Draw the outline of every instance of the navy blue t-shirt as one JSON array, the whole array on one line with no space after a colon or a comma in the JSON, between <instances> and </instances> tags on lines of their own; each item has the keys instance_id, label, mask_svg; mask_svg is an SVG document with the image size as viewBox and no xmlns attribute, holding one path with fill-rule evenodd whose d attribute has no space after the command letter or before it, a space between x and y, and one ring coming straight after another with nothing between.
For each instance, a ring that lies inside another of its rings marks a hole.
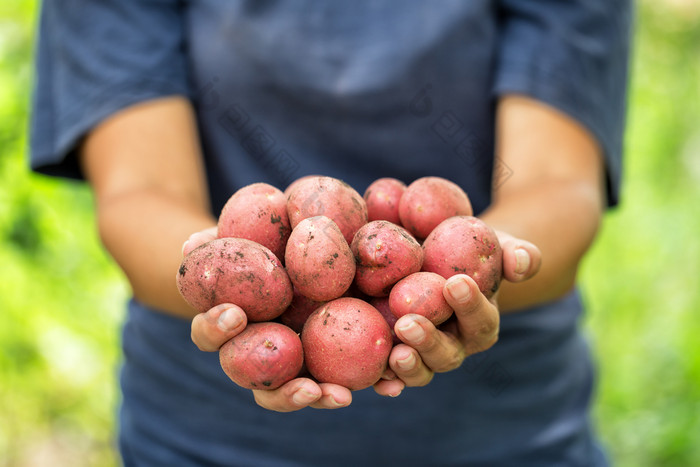
<instances>
[{"instance_id":1,"label":"navy blue t-shirt","mask_svg":"<svg viewBox=\"0 0 700 467\"><path fill-rule=\"evenodd\" d=\"M361 192L377 177L396 177L408 183L421 176L436 175L455 181L467 191L477 213L489 206L491 190L507 182L512 170L494 155L494 116L497 97L511 92L532 96L575 118L595 136L605 157L609 205L618 201L630 16L629 1L593 0L356 1L352 2L293 1L46 0L41 15L31 141L31 167L47 174L80 178L76 152L85 133L116 111L145 100L171 95L187 95L195 105L215 216L235 189L254 182L267 182L282 188L301 175L322 174L341 178ZM190 323L132 301L123 333L124 361L121 379L120 448L126 465L488 465L602 465L606 462L594 439L588 418L594 376L588 349L579 329L582 302L575 292L558 301L503 316L499 341L492 349L468 358L458 370L436 376L426 388L408 388L397 398L378 397L371 389L355 392L351 407L333 411L306 410L282 415L255 406L251 392L237 387L220 370L217 354L200 352L190 340Z\"/></svg>"}]
</instances>

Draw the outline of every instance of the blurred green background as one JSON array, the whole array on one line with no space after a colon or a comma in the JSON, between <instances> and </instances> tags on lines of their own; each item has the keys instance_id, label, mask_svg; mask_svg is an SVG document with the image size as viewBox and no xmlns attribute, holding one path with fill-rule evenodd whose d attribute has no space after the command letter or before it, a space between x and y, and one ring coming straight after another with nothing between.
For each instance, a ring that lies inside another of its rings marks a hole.
<instances>
[{"instance_id":1,"label":"blurred green background","mask_svg":"<svg viewBox=\"0 0 700 467\"><path fill-rule=\"evenodd\" d=\"M647 0L639 3L632 71L622 206L608 213L600 234L582 269L581 283L589 309L585 323L595 347L601 378L595 414L597 426L613 459L621 466L700 466L700 318L700 180L700 0ZM0 7L0 317L0 466L106 466L118 464L114 449L114 412L118 402L119 327L129 290L121 273L101 248L95 231L91 195L84 184L36 176L26 170L28 103L32 79L31 56L38 0L11 0Z\"/></svg>"}]
</instances>

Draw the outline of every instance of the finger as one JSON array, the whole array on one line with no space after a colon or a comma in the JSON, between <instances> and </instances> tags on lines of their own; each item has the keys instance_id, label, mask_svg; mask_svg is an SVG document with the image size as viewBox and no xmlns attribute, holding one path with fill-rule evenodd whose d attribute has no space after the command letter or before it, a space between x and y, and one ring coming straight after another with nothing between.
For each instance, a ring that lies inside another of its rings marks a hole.
<instances>
[{"instance_id":1,"label":"finger","mask_svg":"<svg viewBox=\"0 0 700 467\"><path fill-rule=\"evenodd\" d=\"M535 275L539 270L541 266L541 252L538 247L530 242L517 238L503 232L497 232L503 253L503 275L505 279L511 282L520 282L528 279Z\"/></svg>"},{"instance_id":2,"label":"finger","mask_svg":"<svg viewBox=\"0 0 700 467\"><path fill-rule=\"evenodd\" d=\"M427 385L433 379L434 373L433 369L428 366L421 357L419 351L407 345L399 344L393 348L389 358L389 365L399 379L408 387L419 387Z\"/></svg>"},{"instance_id":3,"label":"finger","mask_svg":"<svg viewBox=\"0 0 700 467\"><path fill-rule=\"evenodd\" d=\"M254 399L258 405L266 409L281 412L289 412L302 409L319 400L322 396L322 391L318 384L307 378L297 378L286 383L277 389L273 390L253 390Z\"/></svg>"},{"instance_id":4,"label":"finger","mask_svg":"<svg viewBox=\"0 0 700 467\"><path fill-rule=\"evenodd\" d=\"M481 293L477 285L472 278L464 274L459 274L448 279L443 290L443 295L453 309L456 318L458 333L466 353L464 357L490 348L498 339L500 320L498 308ZM452 333L446 333L447 336L453 336Z\"/></svg>"},{"instance_id":5,"label":"finger","mask_svg":"<svg viewBox=\"0 0 700 467\"><path fill-rule=\"evenodd\" d=\"M409 314L399 319L395 325L395 331L398 337L409 346L418 352L417 359L415 363L406 355L404 350L400 350L400 358L396 359L397 367L391 366L404 381L404 372L408 371L412 364L419 366L412 371L418 372L421 363L434 372L443 372L450 371L460 366L466 356L464 346L454 335L444 333L439 330L425 317L413 314ZM397 365L402 361L403 370ZM397 351L398 345L392 355ZM390 365L392 363L390 354Z\"/></svg>"},{"instance_id":6,"label":"finger","mask_svg":"<svg viewBox=\"0 0 700 467\"><path fill-rule=\"evenodd\" d=\"M254 390L253 392L256 403L265 409L281 412L291 412L308 407L329 409L345 407L351 403L352 395L348 389L338 385L325 383L319 384L308 378L297 378L274 390Z\"/></svg>"},{"instance_id":7,"label":"finger","mask_svg":"<svg viewBox=\"0 0 700 467\"><path fill-rule=\"evenodd\" d=\"M193 318L191 326L191 339L200 350L212 352L218 351L221 346L229 340L241 332L247 324L247 318L243 310L238 306L231 304L220 304L204 313L200 313Z\"/></svg>"},{"instance_id":8,"label":"finger","mask_svg":"<svg viewBox=\"0 0 700 467\"><path fill-rule=\"evenodd\" d=\"M349 389L339 385L327 383L318 383L322 391L322 395L320 399L310 405L310 407L320 409L335 409L348 406L352 400L352 395Z\"/></svg>"},{"instance_id":9,"label":"finger","mask_svg":"<svg viewBox=\"0 0 700 467\"><path fill-rule=\"evenodd\" d=\"M373 389L374 389L376 393L382 396L397 397L402 392L406 385L402 380L395 376L394 372L390 370L393 375L393 379L381 379L373 385Z\"/></svg>"},{"instance_id":10,"label":"finger","mask_svg":"<svg viewBox=\"0 0 700 467\"><path fill-rule=\"evenodd\" d=\"M184 243L182 247L182 252L183 256L187 256L191 251L204 244L217 238L217 227L215 226L192 234Z\"/></svg>"}]
</instances>

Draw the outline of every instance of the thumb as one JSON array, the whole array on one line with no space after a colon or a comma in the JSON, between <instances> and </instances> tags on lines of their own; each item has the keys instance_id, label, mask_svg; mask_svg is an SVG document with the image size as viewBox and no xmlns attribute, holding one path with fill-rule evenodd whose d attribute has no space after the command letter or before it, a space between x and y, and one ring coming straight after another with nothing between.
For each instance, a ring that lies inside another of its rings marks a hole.
<instances>
[{"instance_id":1,"label":"thumb","mask_svg":"<svg viewBox=\"0 0 700 467\"><path fill-rule=\"evenodd\" d=\"M500 315L498 309L494 303L486 298L480 291L478 286L472 278L464 274L458 274L448 279L443 290L443 295L454 311L460 336L469 355L488 349L497 341L500 323Z\"/></svg>"},{"instance_id":2,"label":"thumb","mask_svg":"<svg viewBox=\"0 0 700 467\"><path fill-rule=\"evenodd\" d=\"M182 247L182 252L183 256L187 256L191 251L204 244L217 238L217 228L218 227L214 226L198 232L193 233L184 243Z\"/></svg>"}]
</instances>

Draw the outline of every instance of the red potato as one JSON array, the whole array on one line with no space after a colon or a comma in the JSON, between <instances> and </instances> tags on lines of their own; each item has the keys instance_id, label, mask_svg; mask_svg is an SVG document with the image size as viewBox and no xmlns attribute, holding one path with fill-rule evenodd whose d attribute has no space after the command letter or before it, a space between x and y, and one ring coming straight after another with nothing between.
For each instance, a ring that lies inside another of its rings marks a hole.
<instances>
[{"instance_id":1,"label":"red potato","mask_svg":"<svg viewBox=\"0 0 700 467\"><path fill-rule=\"evenodd\" d=\"M361 195L346 183L331 177L313 176L300 181L290 192L287 203L287 208L291 226L293 229L304 219L316 216L325 216L333 220L339 228L349 245L358 229L367 222L367 206Z\"/></svg>"},{"instance_id":2,"label":"red potato","mask_svg":"<svg viewBox=\"0 0 700 467\"><path fill-rule=\"evenodd\" d=\"M399 214L402 226L419 239L425 239L438 224L449 217L460 215L472 215L473 211L467 194L455 183L440 177L423 177L412 182L406 189L399 202Z\"/></svg>"},{"instance_id":3,"label":"red potato","mask_svg":"<svg viewBox=\"0 0 700 467\"><path fill-rule=\"evenodd\" d=\"M502 250L498 239L494 230L480 219L469 216L457 216L448 219L439 224L425 240L423 246L425 256L422 270L437 273L447 279L453 275L462 273L470 276L478 285L481 291L487 298L491 298L498 290L502 277Z\"/></svg>"},{"instance_id":4,"label":"red potato","mask_svg":"<svg viewBox=\"0 0 700 467\"><path fill-rule=\"evenodd\" d=\"M411 313L421 315L427 318L436 326L446 321L453 314L453 310L444 298L443 289L447 280L438 274L430 272L418 272L406 277L400 281L392 288L389 298L389 306L393 314L398 318Z\"/></svg>"},{"instance_id":5,"label":"red potato","mask_svg":"<svg viewBox=\"0 0 700 467\"><path fill-rule=\"evenodd\" d=\"M282 191L271 185L264 183L254 183L238 190L232 195L224 206L218 220L218 238L228 237L243 238L254 241L270 249L279 259L283 259L286 243L291 231L286 205L286 199Z\"/></svg>"},{"instance_id":6,"label":"red potato","mask_svg":"<svg viewBox=\"0 0 700 467\"><path fill-rule=\"evenodd\" d=\"M347 292L342 297L352 297L360 299L368 302L373 298L363 292L358 288L354 280Z\"/></svg>"},{"instance_id":7,"label":"red potato","mask_svg":"<svg viewBox=\"0 0 700 467\"><path fill-rule=\"evenodd\" d=\"M399 203L402 195L406 189L406 185L400 180L393 178L380 178L369 185L365 192L363 197L366 203L369 221L384 220L400 225L399 208Z\"/></svg>"},{"instance_id":8,"label":"red potato","mask_svg":"<svg viewBox=\"0 0 700 467\"><path fill-rule=\"evenodd\" d=\"M184 299L199 312L204 312L218 304L227 303L236 304L244 310L249 321L269 321L280 315L291 303L293 292L291 282L280 261L269 249L253 241L237 238L224 238L213 240L196 248L184 258L177 275L177 286Z\"/></svg>"},{"instance_id":9,"label":"red potato","mask_svg":"<svg viewBox=\"0 0 700 467\"><path fill-rule=\"evenodd\" d=\"M295 287L293 298L290 305L279 318L280 322L294 330L296 332L300 333L307 319L316 309L326 303L325 301L319 301L313 300L303 295Z\"/></svg>"},{"instance_id":10,"label":"red potato","mask_svg":"<svg viewBox=\"0 0 700 467\"><path fill-rule=\"evenodd\" d=\"M389 297L376 297L371 299L369 303L377 309L384 318L389 326L391 332L392 338L392 344L395 345L399 344L402 342L396 335L394 328L395 324L398 319L391 311L389 304Z\"/></svg>"},{"instance_id":11,"label":"red potato","mask_svg":"<svg viewBox=\"0 0 700 467\"><path fill-rule=\"evenodd\" d=\"M392 285L412 273L420 271L423 259L423 252L421 246L413 236L403 228L390 222L381 220L370 222L361 227L356 234L351 245L356 264L355 283L360 291L368 295L376 297L388 295Z\"/></svg>"},{"instance_id":12,"label":"red potato","mask_svg":"<svg viewBox=\"0 0 700 467\"><path fill-rule=\"evenodd\" d=\"M294 295L291 304L279 318L281 323L291 328L298 333L301 333L304 325L309 316L318 308L328 302L326 301L319 301L313 300L303 295L296 289L294 289ZM362 294L351 285L349 289L341 297L349 297L362 298Z\"/></svg>"},{"instance_id":13,"label":"red potato","mask_svg":"<svg viewBox=\"0 0 700 467\"><path fill-rule=\"evenodd\" d=\"M294 191L299 184L308 179L313 178L320 177L320 175L306 175L291 182L284 191L285 200L286 198L287 200L292 191Z\"/></svg>"},{"instance_id":14,"label":"red potato","mask_svg":"<svg viewBox=\"0 0 700 467\"><path fill-rule=\"evenodd\" d=\"M328 302L314 312L306 322L301 337L304 351L306 366L311 375L320 382L339 384L352 390L359 390L369 387L379 380L387 367L388 359L392 346L392 338L389 326L378 310L366 302L355 298L345 297Z\"/></svg>"},{"instance_id":15,"label":"red potato","mask_svg":"<svg viewBox=\"0 0 700 467\"><path fill-rule=\"evenodd\" d=\"M297 376L303 368L303 348L298 334L288 327L278 323L270 322L263 323L251 323L239 334L222 346L219 352L220 364L222 368L232 381L242 387L250 389L271 390L276 389Z\"/></svg>"},{"instance_id":16,"label":"red potato","mask_svg":"<svg viewBox=\"0 0 700 467\"><path fill-rule=\"evenodd\" d=\"M301 221L293 230L286 247L285 260L288 274L293 284L301 294L315 301L326 301L340 297L346 292L352 283L356 269L354 256L337 225L330 218L323 216L315 216Z\"/></svg>"}]
</instances>

